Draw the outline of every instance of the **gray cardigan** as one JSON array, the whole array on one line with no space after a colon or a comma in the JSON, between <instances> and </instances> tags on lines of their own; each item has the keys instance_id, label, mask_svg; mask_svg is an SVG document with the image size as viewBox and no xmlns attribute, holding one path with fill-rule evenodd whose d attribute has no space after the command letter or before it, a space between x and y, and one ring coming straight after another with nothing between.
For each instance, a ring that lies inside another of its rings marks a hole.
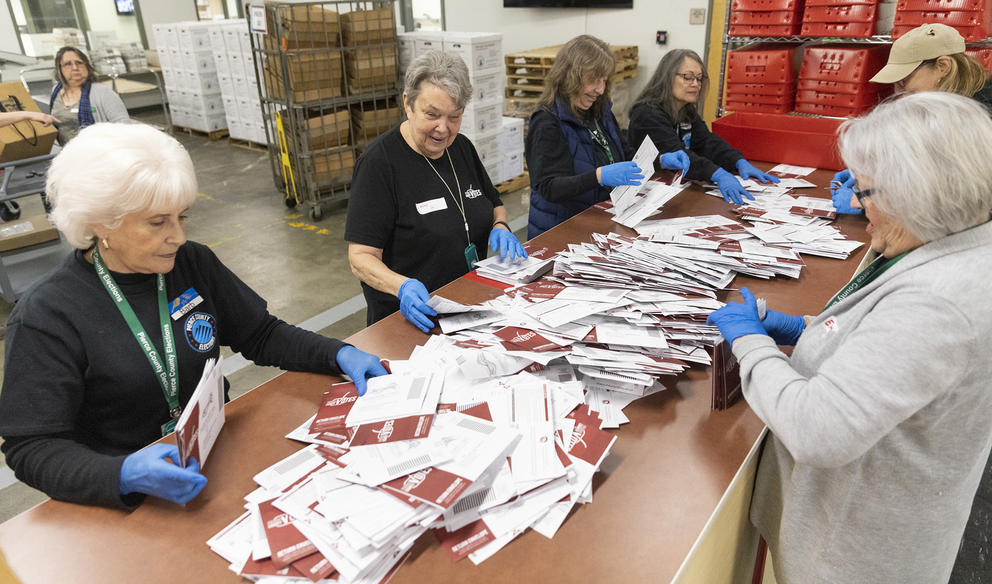
<instances>
[{"instance_id":1,"label":"gray cardigan","mask_svg":"<svg viewBox=\"0 0 992 584\"><path fill-rule=\"evenodd\" d=\"M992 364L986 347L992 334L992 221L930 243L913 251L871 283L811 320L790 358L779 351L769 336L749 335L736 340L732 350L740 362L744 394L751 408L771 429L758 469L750 517L769 543L778 580L784 584L887 582L931 584L948 580L974 496L992 444Z\"/></svg>"},{"instance_id":2,"label":"gray cardigan","mask_svg":"<svg viewBox=\"0 0 992 584\"><path fill-rule=\"evenodd\" d=\"M126 107L118 94L109 87L100 83L92 82L90 92L90 103L93 114L94 123L109 122L124 122L130 120Z\"/></svg>"}]
</instances>

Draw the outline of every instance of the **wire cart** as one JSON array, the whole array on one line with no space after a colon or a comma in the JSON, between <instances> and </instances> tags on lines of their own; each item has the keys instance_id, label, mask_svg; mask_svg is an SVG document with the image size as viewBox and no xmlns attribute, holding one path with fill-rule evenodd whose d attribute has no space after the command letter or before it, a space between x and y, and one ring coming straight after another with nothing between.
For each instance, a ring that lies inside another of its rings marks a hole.
<instances>
[{"instance_id":1,"label":"wire cart","mask_svg":"<svg viewBox=\"0 0 992 584\"><path fill-rule=\"evenodd\" d=\"M355 160L369 143L402 119L398 74L398 61L394 0L335 0L319 2L265 2L266 32L250 34L254 67L259 80L260 101L264 116L274 181L277 188L284 193L287 207L308 206L311 219L320 220L327 204L347 200Z\"/></svg>"}]
</instances>

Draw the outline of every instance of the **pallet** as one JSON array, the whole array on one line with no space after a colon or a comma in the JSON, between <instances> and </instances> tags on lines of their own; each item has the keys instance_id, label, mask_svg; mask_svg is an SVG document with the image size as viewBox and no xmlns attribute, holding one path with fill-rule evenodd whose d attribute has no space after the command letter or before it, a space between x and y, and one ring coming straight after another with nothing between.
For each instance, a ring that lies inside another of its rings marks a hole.
<instances>
[{"instance_id":1,"label":"pallet","mask_svg":"<svg viewBox=\"0 0 992 584\"><path fill-rule=\"evenodd\" d=\"M210 132L209 132L181 126L173 125L172 128L174 132L186 133L190 135L204 137L211 141L216 141L228 136L230 131L226 128L224 128Z\"/></svg>"},{"instance_id":2,"label":"pallet","mask_svg":"<svg viewBox=\"0 0 992 584\"><path fill-rule=\"evenodd\" d=\"M529 178L529 172L525 170L523 174L521 175L494 185L500 194L506 194L520 189L529 186L530 183Z\"/></svg>"},{"instance_id":3,"label":"pallet","mask_svg":"<svg viewBox=\"0 0 992 584\"><path fill-rule=\"evenodd\" d=\"M254 151L268 151L268 147L266 145L251 141L232 137L228 137L229 144L236 147Z\"/></svg>"},{"instance_id":4,"label":"pallet","mask_svg":"<svg viewBox=\"0 0 992 584\"><path fill-rule=\"evenodd\" d=\"M527 75L537 74L541 71L547 71L552 66L559 51L563 45L555 45L504 55L508 75L513 75L517 70L522 68L527 70ZM632 64L636 67L638 60L638 46L629 46L609 45L617 63L617 71L628 68Z\"/></svg>"}]
</instances>

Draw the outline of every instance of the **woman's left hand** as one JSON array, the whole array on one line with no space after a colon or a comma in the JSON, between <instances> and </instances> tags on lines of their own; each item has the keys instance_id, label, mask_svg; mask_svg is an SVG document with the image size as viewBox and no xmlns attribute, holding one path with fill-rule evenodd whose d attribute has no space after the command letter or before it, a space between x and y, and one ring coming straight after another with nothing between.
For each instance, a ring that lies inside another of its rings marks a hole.
<instances>
[{"instance_id":1,"label":"woman's left hand","mask_svg":"<svg viewBox=\"0 0 992 584\"><path fill-rule=\"evenodd\" d=\"M740 159L736 164L740 176L745 179L754 178L766 184L770 182L776 184L780 182L779 178L773 175L763 172L755 167L745 159Z\"/></svg>"},{"instance_id":2,"label":"woman's left hand","mask_svg":"<svg viewBox=\"0 0 992 584\"><path fill-rule=\"evenodd\" d=\"M366 378L389 374L378 357L360 350L350 345L346 345L339 350L336 356L336 361L341 371L350 377L355 386L359 396L365 395L366 389Z\"/></svg>"},{"instance_id":3,"label":"woman's left hand","mask_svg":"<svg viewBox=\"0 0 992 584\"><path fill-rule=\"evenodd\" d=\"M495 254L498 252L501 258L505 258L509 257L511 259L528 257L527 252L514 235L510 231L499 226L492 228L489 238L489 245Z\"/></svg>"},{"instance_id":4,"label":"woman's left hand","mask_svg":"<svg viewBox=\"0 0 992 584\"><path fill-rule=\"evenodd\" d=\"M711 313L707 319L707 324L717 326L727 342L732 345L735 340L740 337L753 334L768 335L759 317L756 300L752 293L746 287L739 290L744 302L743 304L734 302L728 303L723 307Z\"/></svg>"}]
</instances>

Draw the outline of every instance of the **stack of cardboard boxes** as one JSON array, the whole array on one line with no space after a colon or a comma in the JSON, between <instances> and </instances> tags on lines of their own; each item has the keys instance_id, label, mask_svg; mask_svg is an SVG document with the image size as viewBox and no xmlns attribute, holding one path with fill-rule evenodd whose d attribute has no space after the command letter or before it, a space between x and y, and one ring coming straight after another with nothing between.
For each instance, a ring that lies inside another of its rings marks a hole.
<instances>
[{"instance_id":1,"label":"stack of cardboard boxes","mask_svg":"<svg viewBox=\"0 0 992 584\"><path fill-rule=\"evenodd\" d=\"M216 65L212 53L210 30L222 24L215 22L180 22L153 25L153 32L166 86L172 123L182 127L209 133L226 130L227 124Z\"/></svg>"}]
</instances>

